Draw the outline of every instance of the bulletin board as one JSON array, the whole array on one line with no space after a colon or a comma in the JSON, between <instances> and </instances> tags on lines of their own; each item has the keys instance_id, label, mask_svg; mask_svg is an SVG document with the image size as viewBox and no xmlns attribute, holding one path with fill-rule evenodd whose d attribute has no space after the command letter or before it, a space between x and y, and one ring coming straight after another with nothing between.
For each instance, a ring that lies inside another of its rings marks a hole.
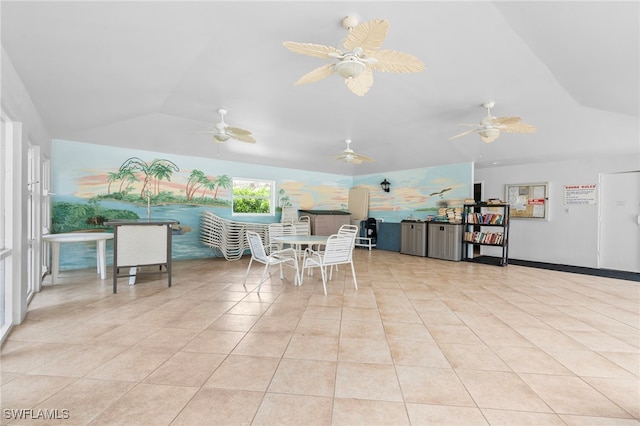
<instances>
[{"instance_id":1,"label":"bulletin board","mask_svg":"<svg viewBox=\"0 0 640 426\"><path fill-rule=\"evenodd\" d=\"M548 183L544 182L542 183L514 184L509 184L505 185L505 195L507 202L510 206L510 218L537 219L547 220L548 216Z\"/></svg>"}]
</instances>

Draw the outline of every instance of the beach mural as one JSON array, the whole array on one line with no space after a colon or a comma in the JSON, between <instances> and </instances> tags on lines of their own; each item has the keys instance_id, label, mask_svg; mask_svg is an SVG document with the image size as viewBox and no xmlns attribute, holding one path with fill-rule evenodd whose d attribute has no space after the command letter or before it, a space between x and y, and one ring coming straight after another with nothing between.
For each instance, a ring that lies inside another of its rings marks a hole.
<instances>
[{"instance_id":1,"label":"beach mural","mask_svg":"<svg viewBox=\"0 0 640 426\"><path fill-rule=\"evenodd\" d=\"M136 150L62 140L52 140L52 233L71 232L114 231L103 223L109 219L138 218L176 219L181 223L174 230L172 249L174 260L213 257L212 249L201 244L199 240L200 219L204 210L211 211L220 217L241 221L267 223L279 221L282 207L291 206L308 209L347 209L348 191L352 184L352 177L341 175L296 170L213 159ZM272 216L232 217L232 177L239 177L276 181L276 214ZM88 268L95 265L95 250L92 243L82 244L61 244L60 270ZM112 241L107 242L109 264L112 258ZM304 182L298 180L298 176L304 176Z\"/></svg>"},{"instance_id":2,"label":"beach mural","mask_svg":"<svg viewBox=\"0 0 640 426\"><path fill-rule=\"evenodd\" d=\"M52 140L52 233L70 232L113 231L103 223L109 219L138 218L175 219L181 223L174 230L172 249L175 260L214 257L213 250L199 242L200 221L203 211L211 211L218 216L233 220L266 223L279 222L282 207L324 210L347 210L349 188L363 185L370 189L370 215L393 223L409 217L421 219L433 214L438 207L462 205L462 200L471 197L473 165L469 163L354 177L293 169L234 162L215 159L128 149L63 140ZM233 177L274 180L276 188L276 215L270 216L233 217L231 210ZM60 270L95 267L95 249L93 243L61 244ZM382 192L379 184L385 177L392 183L391 192ZM112 263L112 240L107 245L107 262Z\"/></svg>"},{"instance_id":3,"label":"beach mural","mask_svg":"<svg viewBox=\"0 0 640 426\"><path fill-rule=\"evenodd\" d=\"M355 176L353 180L353 187L364 186L370 188L369 211L369 217L382 218L386 222L399 222L406 219L426 220L441 217L444 209L462 208L465 199L473 199L473 163L460 163L449 165L407 170L368 175ZM380 184L386 178L391 184L390 193L382 191Z\"/></svg>"}]
</instances>

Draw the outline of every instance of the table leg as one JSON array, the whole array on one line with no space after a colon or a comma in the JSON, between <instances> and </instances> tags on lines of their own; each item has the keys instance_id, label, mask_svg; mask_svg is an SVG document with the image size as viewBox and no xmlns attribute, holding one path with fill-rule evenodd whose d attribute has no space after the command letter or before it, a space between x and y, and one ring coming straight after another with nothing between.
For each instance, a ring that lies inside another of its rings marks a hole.
<instances>
[{"instance_id":1,"label":"table leg","mask_svg":"<svg viewBox=\"0 0 640 426\"><path fill-rule=\"evenodd\" d=\"M96 251L98 268L98 272L102 281L106 279L106 240L99 240L97 242Z\"/></svg>"},{"instance_id":2,"label":"table leg","mask_svg":"<svg viewBox=\"0 0 640 426\"><path fill-rule=\"evenodd\" d=\"M129 278L129 285L133 285L135 284L137 269L137 267L131 267L129 270L130 277Z\"/></svg>"},{"instance_id":3,"label":"table leg","mask_svg":"<svg viewBox=\"0 0 640 426\"><path fill-rule=\"evenodd\" d=\"M60 248L60 243L55 241L51 241L52 261L52 265L51 283L54 284L59 274Z\"/></svg>"}]
</instances>

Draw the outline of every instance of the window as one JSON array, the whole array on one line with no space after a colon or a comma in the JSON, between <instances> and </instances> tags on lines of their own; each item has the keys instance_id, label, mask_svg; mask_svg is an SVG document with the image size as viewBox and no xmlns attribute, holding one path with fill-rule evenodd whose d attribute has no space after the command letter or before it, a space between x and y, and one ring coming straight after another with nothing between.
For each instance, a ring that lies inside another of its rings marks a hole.
<instances>
[{"instance_id":1,"label":"window","mask_svg":"<svg viewBox=\"0 0 640 426\"><path fill-rule=\"evenodd\" d=\"M239 178L233 178L233 215L275 215L274 203L275 189L275 181L270 181L253 179Z\"/></svg>"}]
</instances>

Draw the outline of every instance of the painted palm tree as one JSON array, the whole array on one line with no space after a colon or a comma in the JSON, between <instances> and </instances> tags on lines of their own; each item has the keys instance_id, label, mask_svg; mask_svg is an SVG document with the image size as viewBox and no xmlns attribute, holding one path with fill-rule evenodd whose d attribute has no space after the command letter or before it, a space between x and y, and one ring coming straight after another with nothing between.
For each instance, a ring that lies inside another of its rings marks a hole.
<instances>
[{"instance_id":1,"label":"painted palm tree","mask_svg":"<svg viewBox=\"0 0 640 426\"><path fill-rule=\"evenodd\" d=\"M119 186L118 192L123 192L123 187L126 183L127 185L124 190L127 194L131 189L130 185L139 180L132 170L123 170L118 174L121 182Z\"/></svg>"},{"instance_id":2,"label":"painted palm tree","mask_svg":"<svg viewBox=\"0 0 640 426\"><path fill-rule=\"evenodd\" d=\"M120 180L120 173L118 172L108 172L107 175L108 188L106 189L108 190L107 194L109 195L111 192L111 186L113 182Z\"/></svg>"},{"instance_id":3,"label":"painted palm tree","mask_svg":"<svg viewBox=\"0 0 640 426\"><path fill-rule=\"evenodd\" d=\"M144 177L143 183L140 194L140 197L144 199L146 194L149 189L152 179L156 179L160 180L165 178L169 179L173 171L179 171L179 168L171 161L164 159L154 159L152 162L148 163L137 157L131 157L124 162L120 167L119 171L122 173L127 172L133 173L138 172L142 173Z\"/></svg>"},{"instance_id":4,"label":"painted palm tree","mask_svg":"<svg viewBox=\"0 0 640 426\"><path fill-rule=\"evenodd\" d=\"M217 199L218 189L221 187L225 189L228 189L232 187L232 179L227 175L220 175L222 176L218 176L215 180L215 184L214 201Z\"/></svg>"},{"instance_id":5,"label":"painted palm tree","mask_svg":"<svg viewBox=\"0 0 640 426\"><path fill-rule=\"evenodd\" d=\"M155 195L159 194L160 190L160 182L165 179L169 182L174 171L178 170L166 164L162 163L157 163L153 168L152 172L155 179L155 185L154 192L155 190Z\"/></svg>"},{"instance_id":6,"label":"painted palm tree","mask_svg":"<svg viewBox=\"0 0 640 426\"><path fill-rule=\"evenodd\" d=\"M290 201L290 197L286 194L285 190L281 188L278 192L279 195L280 207L282 209L286 207L291 207L292 205Z\"/></svg>"},{"instance_id":7,"label":"painted palm tree","mask_svg":"<svg viewBox=\"0 0 640 426\"><path fill-rule=\"evenodd\" d=\"M186 186L186 197L187 201L191 201L193 198L196 192L208 179L204 173L205 172L199 171L201 170L193 169L188 179Z\"/></svg>"},{"instance_id":8,"label":"painted palm tree","mask_svg":"<svg viewBox=\"0 0 640 426\"><path fill-rule=\"evenodd\" d=\"M203 187L201 198L200 197L201 202L204 202L204 197L206 193L207 190L214 190L215 186L215 181L208 178L205 179L207 180L203 182L202 189Z\"/></svg>"}]
</instances>

